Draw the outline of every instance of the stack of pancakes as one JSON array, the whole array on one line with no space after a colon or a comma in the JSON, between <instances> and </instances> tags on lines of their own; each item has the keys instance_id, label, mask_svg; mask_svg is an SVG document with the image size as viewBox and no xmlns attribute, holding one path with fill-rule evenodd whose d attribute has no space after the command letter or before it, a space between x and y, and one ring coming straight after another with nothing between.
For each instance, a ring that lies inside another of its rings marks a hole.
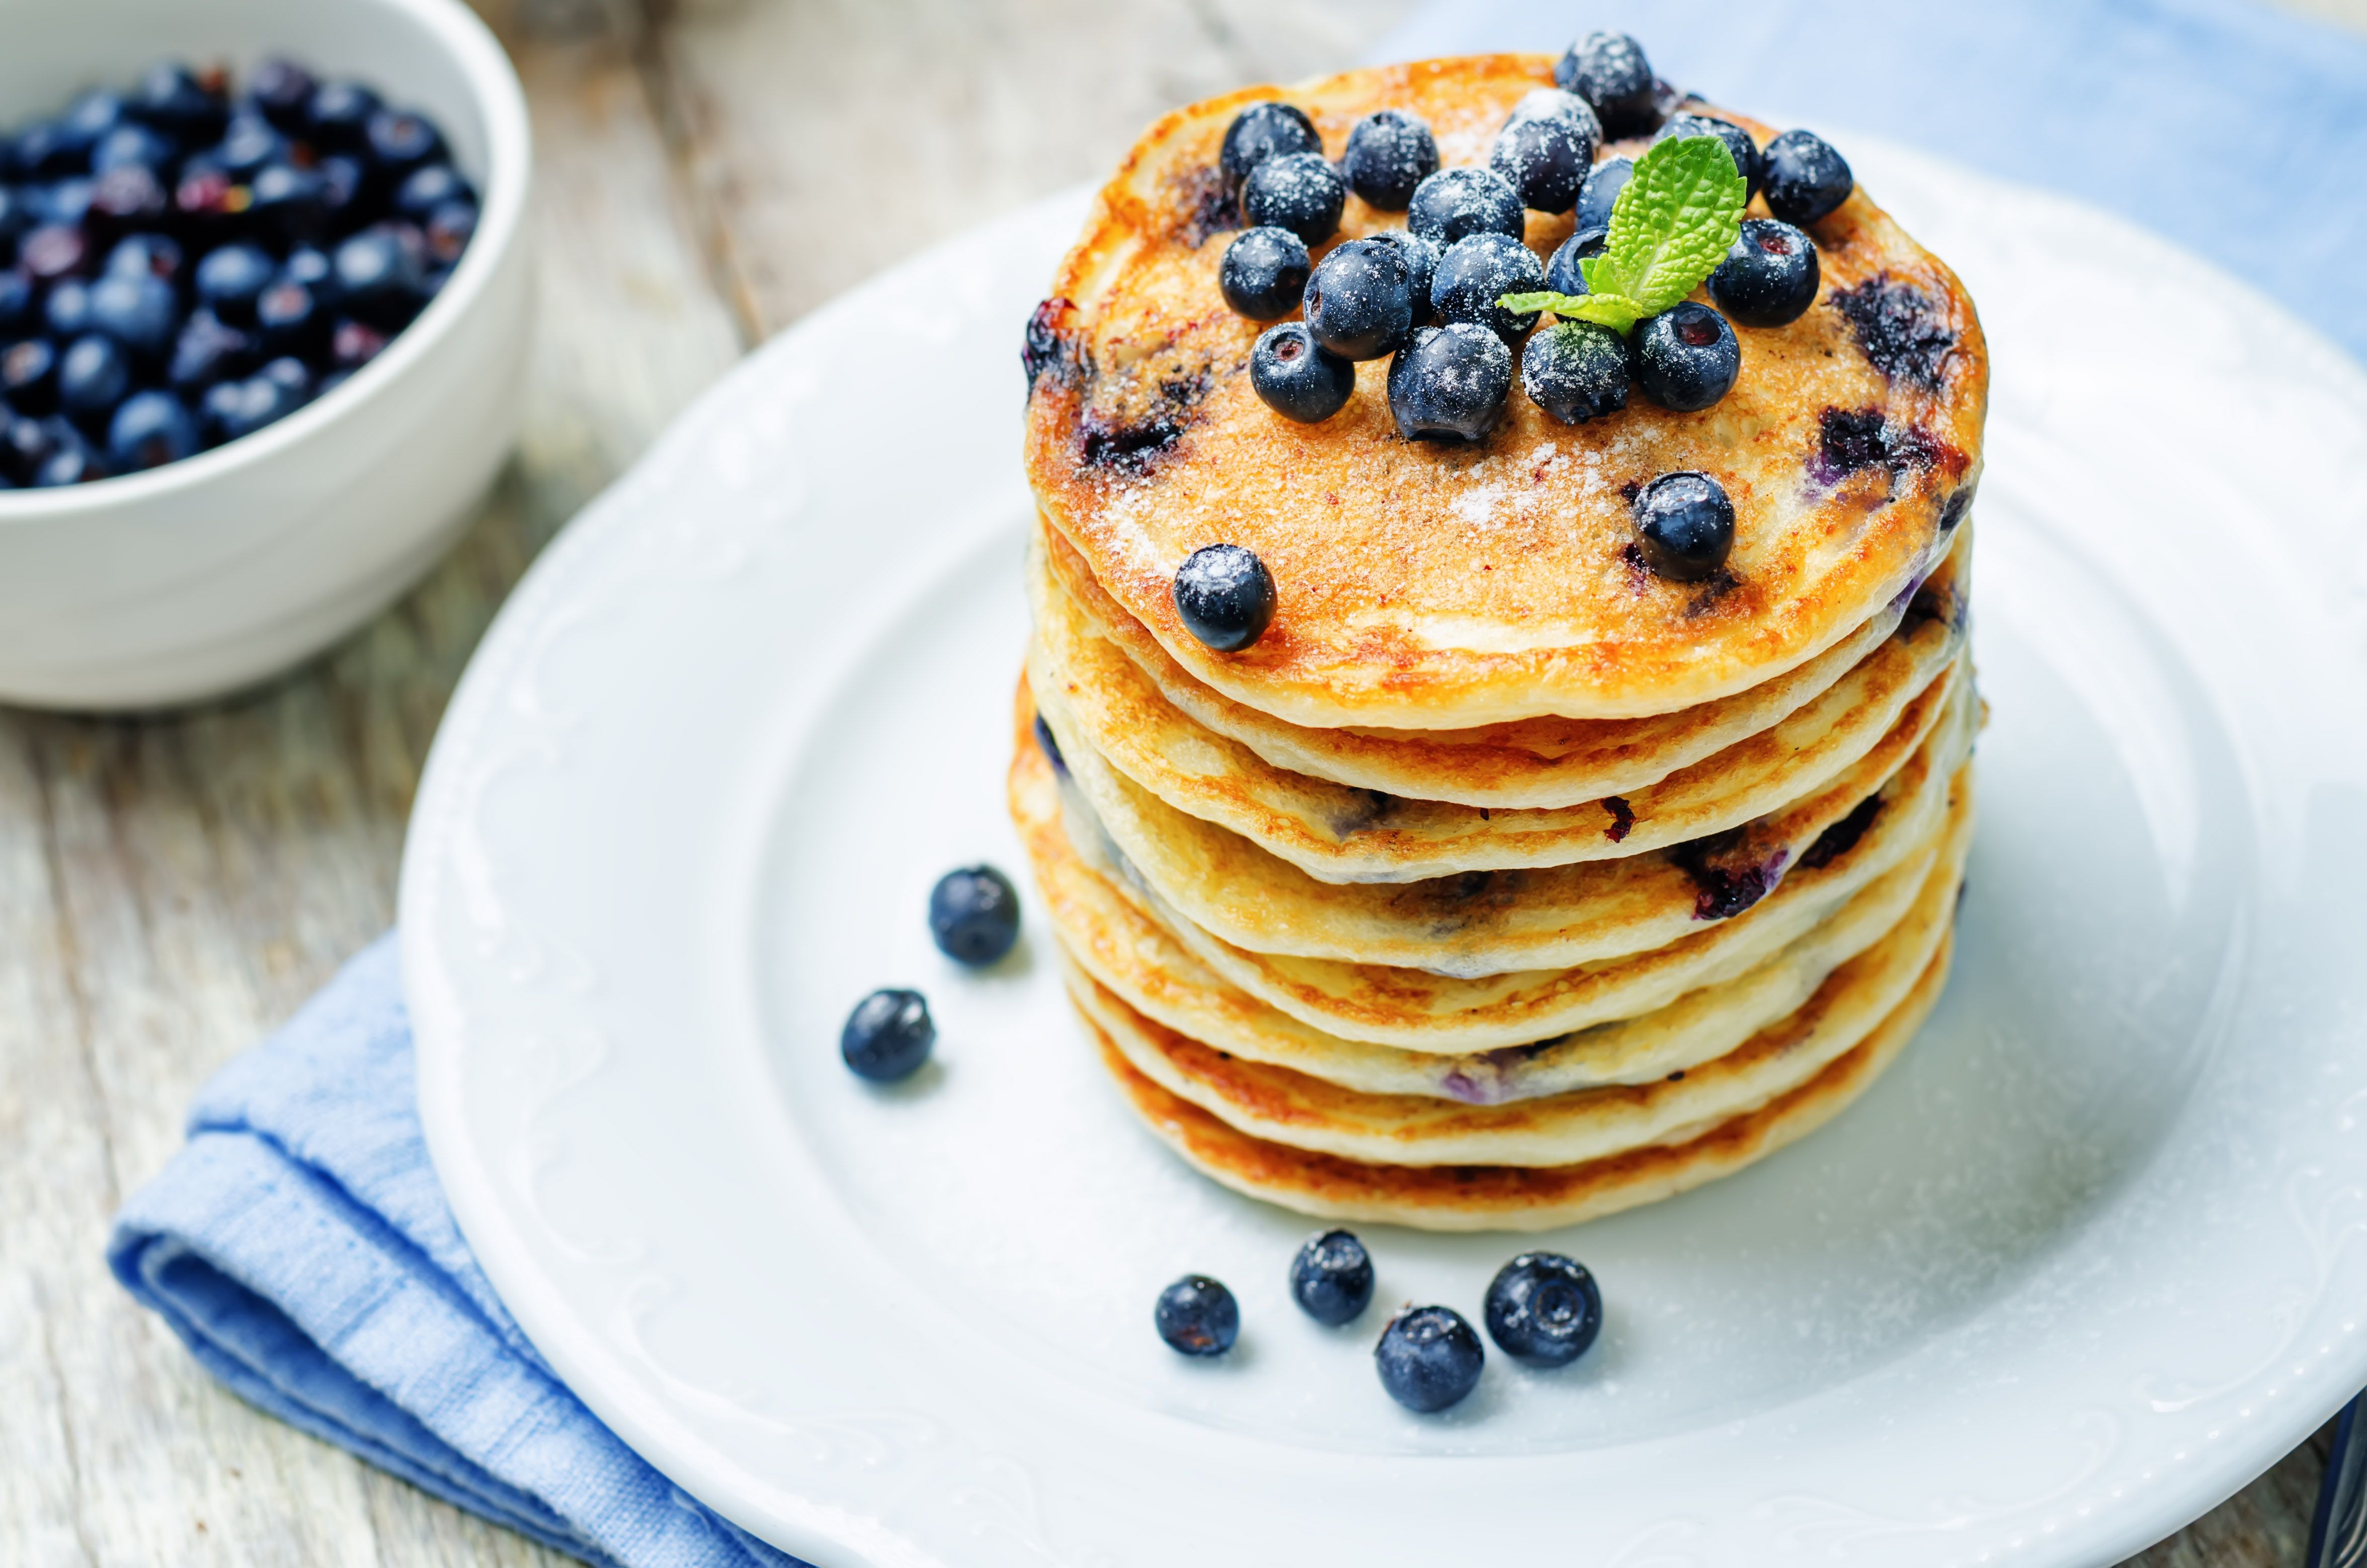
<instances>
[{"instance_id":1,"label":"stack of pancakes","mask_svg":"<svg viewBox=\"0 0 2367 1568\"><path fill-rule=\"evenodd\" d=\"M1498 429L1470 446L1403 441L1388 418L1382 361L1364 365L1349 408L1321 425L1290 424L1257 401L1244 368L1259 328L1226 310L1214 276L1233 217L1216 163L1222 132L1243 103L1280 96L1308 110L1334 156L1361 115L1394 106L1431 122L1447 165L1479 162L1513 101L1551 78L1548 58L1496 56L1364 72L1196 105L1154 126L1104 195L1029 333L1027 460L1040 515L1028 566L1034 619L1010 798L1089 1032L1129 1104L1182 1156L1225 1185L1311 1213L1444 1228L1546 1228L1665 1196L1732 1170L1814 1129L1864 1089L1910 1038L1942 987L1973 814L1969 750L1981 715L1964 644L1987 356L1962 286L1860 193L1813 229L1824 276L1818 305L1788 327L1744 332L1741 378L1714 409L1682 414L1647 404L1568 427L1514 393ZM1656 475L1683 468L1716 478L1737 508L1736 545L1723 571L1698 583L1657 577L1636 550L1631 497ZM1217 541L1253 549L1277 582L1278 614L1253 647L1221 654L1195 640L1170 597L1177 564ZM1397 225L1351 197L1342 238ZM1570 221L1532 212L1528 243L1547 253Z\"/></svg>"}]
</instances>

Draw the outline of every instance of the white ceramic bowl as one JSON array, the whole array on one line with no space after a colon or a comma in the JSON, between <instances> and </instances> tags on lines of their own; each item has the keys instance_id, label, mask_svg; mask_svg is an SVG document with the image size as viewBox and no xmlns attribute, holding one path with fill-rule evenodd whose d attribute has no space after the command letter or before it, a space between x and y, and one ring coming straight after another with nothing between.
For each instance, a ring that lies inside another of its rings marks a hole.
<instances>
[{"instance_id":1,"label":"white ceramic bowl","mask_svg":"<svg viewBox=\"0 0 2367 1568\"><path fill-rule=\"evenodd\" d=\"M86 86L129 86L158 59L223 62L243 73L266 54L286 53L327 74L349 74L434 118L483 201L479 230L446 288L379 357L332 393L257 434L159 469L61 490L0 491L0 702L114 710L191 702L257 682L319 650L399 595L448 547L498 468L518 427L531 284L522 222L532 154L522 89L497 41L461 0L0 0L0 126L54 111Z\"/></svg>"}]
</instances>

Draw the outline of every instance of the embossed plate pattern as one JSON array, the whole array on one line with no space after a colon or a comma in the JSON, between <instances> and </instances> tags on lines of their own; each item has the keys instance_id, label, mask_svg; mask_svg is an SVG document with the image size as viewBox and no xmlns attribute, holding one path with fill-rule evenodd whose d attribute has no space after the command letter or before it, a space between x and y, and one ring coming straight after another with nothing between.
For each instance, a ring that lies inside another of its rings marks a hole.
<instances>
[{"instance_id":1,"label":"embossed plate pattern","mask_svg":"<svg viewBox=\"0 0 2367 1568\"><path fill-rule=\"evenodd\" d=\"M1554 1543L1567 1561L1615 1564L2109 1562L2230 1494L2367 1382L2367 377L2293 320L2165 243L2075 206L1852 139L1868 186L1968 279L1999 367L1980 524L1976 648L1996 718L1981 745L1983 813L1954 981L1934 1021L1891 1077L1832 1129L1732 1181L1557 1238L1603 1278L1609 1326L1585 1362L1548 1377L1492 1359L1478 1394L1444 1419L1409 1416L1379 1393L1368 1350L1387 1307L1412 1299L1475 1308L1513 1241L1372 1231L1382 1299L1349 1331L1321 1331L1286 1305L1282 1273L1304 1225L1187 1175L1129 1122L1062 1007L1040 922L1002 970L960 975L927 945L922 903L938 871L979 857L1021 866L999 802L1010 689L1021 651L1018 328L1081 210L1061 199L972 233L823 310L729 377L538 562L478 653L439 734L411 832L401 909L430 1144L465 1231L528 1334L597 1413L690 1493L824 1567L1330 1562L1433 1567ZM836 1064L836 1025L863 990L900 981L927 988L941 1023L939 1063L900 1089L868 1089ZM1189 1268L1226 1277L1244 1302L1244 1340L1225 1364L1184 1364L1150 1331L1156 1288Z\"/></svg>"}]
</instances>

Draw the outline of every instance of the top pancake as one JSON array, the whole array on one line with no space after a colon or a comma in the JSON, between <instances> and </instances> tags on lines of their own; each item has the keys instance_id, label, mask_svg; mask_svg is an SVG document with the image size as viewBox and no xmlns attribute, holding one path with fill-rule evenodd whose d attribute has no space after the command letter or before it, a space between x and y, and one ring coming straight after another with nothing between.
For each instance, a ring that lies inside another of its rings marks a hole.
<instances>
[{"instance_id":1,"label":"top pancake","mask_svg":"<svg viewBox=\"0 0 2367 1568\"><path fill-rule=\"evenodd\" d=\"M1335 157L1357 118L1390 106L1430 121L1447 167L1479 163L1513 103L1551 78L1550 58L1506 54L1352 72L1289 89L1251 88L1170 114L1151 128L1104 189L1032 327L1025 459L1039 506L1115 600L1194 676L1236 700L1300 726L1447 728L1539 717L1614 718L1671 712L1740 691L1796 667L1852 633L1928 568L1977 480L1988 375L1985 342L1962 285L1860 192L1814 228L1823 279L1818 304L1782 329L1738 328L1743 368L1727 397L1702 412L1676 413L1633 395L1625 412L1571 427L1552 420L1515 386L1498 430L1478 444L1403 441L1386 407L1387 359L1363 364L1348 407L1322 424L1297 425L1258 400L1245 368L1261 327L1227 308L1216 275L1236 219L1215 170L1223 131L1244 104L1279 96L1308 110ZM1704 583L1671 583L1646 571L1634 555L1630 488L1681 468L1710 473L1737 508L1736 543L1725 572ZM1217 541L1248 546L1275 576L1280 608L1262 640L1237 655L1212 652L1185 630L1169 597L1175 568L1192 550ZM1340 239L1402 224L1350 196ZM1569 218L1528 214L1528 243L1545 255L1569 232Z\"/></svg>"}]
</instances>

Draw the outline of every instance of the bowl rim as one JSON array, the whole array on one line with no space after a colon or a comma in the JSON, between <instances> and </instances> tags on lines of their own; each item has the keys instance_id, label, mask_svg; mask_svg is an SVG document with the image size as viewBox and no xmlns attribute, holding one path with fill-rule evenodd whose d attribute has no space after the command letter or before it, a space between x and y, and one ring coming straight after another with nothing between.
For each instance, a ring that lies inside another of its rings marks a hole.
<instances>
[{"instance_id":1,"label":"bowl rim","mask_svg":"<svg viewBox=\"0 0 2367 1568\"><path fill-rule=\"evenodd\" d=\"M481 17L461 0L365 0L368 4L408 17L436 42L455 64L484 122L486 167L479 225L446 285L414 321L393 337L383 351L342 384L292 413L243 437L157 468L71 486L0 490L0 530L126 509L237 475L272 461L360 410L442 345L489 284L518 240L532 175L532 138L523 87L504 50Z\"/></svg>"}]
</instances>

